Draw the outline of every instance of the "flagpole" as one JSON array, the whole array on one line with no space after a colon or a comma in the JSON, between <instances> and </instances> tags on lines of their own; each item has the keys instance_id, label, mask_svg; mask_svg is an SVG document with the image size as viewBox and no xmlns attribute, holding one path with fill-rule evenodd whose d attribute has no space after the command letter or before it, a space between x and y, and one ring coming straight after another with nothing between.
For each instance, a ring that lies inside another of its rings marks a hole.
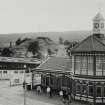
<instances>
[{"instance_id":1,"label":"flagpole","mask_svg":"<svg viewBox=\"0 0 105 105\"><path fill-rule=\"evenodd\" d=\"M24 87L24 105L26 105L26 78L25 74L26 70L26 65L24 65L24 70L25 68L24 75L24 85L23 83Z\"/></svg>"}]
</instances>

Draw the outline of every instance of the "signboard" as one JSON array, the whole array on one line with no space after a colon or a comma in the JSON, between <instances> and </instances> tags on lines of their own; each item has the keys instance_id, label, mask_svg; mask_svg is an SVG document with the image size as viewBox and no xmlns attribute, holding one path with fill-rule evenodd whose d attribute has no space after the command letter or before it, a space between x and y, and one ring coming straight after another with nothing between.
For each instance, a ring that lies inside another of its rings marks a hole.
<instances>
[{"instance_id":1,"label":"signboard","mask_svg":"<svg viewBox=\"0 0 105 105\"><path fill-rule=\"evenodd\" d=\"M33 83L34 86L37 85L41 84L41 75L39 74L34 74Z\"/></svg>"},{"instance_id":2,"label":"signboard","mask_svg":"<svg viewBox=\"0 0 105 105\"><path fill-rule=\"evenodd\" d=\"M31 84L32 82L32 73L25 73L25 79L27 84Z\"/></svg>"},{"instance_id":3,"label":"signboard","mask_svg":"<svg viewBox=\"0 0 105 105\"><path fill-rule=\"evenodd\" d=\"M23 84L24 78L24 74L22 74L24 73L20 74L16 73L18 74L13 73L12 75L11 73L10 80L10 85L16 85Z\"/></svg>"}]
</instances>

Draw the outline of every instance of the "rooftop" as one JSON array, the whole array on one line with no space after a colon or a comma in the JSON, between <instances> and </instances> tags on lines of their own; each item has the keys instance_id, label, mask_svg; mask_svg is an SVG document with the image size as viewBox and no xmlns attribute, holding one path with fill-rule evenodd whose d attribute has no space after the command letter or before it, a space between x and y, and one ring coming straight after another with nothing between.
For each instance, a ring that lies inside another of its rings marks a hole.
<instances>
[{"instance_id":1,"label":"rooftop","mask_svg":"<svg viewBox=\"0 0 105 105\"><path fill-rule=\"evenodd\" d=\"M49 57L48 59L37 68L37 70L42 71L43 71L58 72L56 71L65 72L70 72L72 67L71 63L72 65L71 60L72 62L71 58L55 57Z\"/></svg>"},{"instance_id":2,"label":"rooftop","mask_svg":"<svg viewBox=\"0 0 105 105\"><path fill-rule=\"evenodd\" d=\"M102 41L102 40L93 35L91 35L85 39L80 43L73 48L72 51L73 52L94 52L92 51L101 52L105 52L105 45Z\"/></svg>"}]
</instances>

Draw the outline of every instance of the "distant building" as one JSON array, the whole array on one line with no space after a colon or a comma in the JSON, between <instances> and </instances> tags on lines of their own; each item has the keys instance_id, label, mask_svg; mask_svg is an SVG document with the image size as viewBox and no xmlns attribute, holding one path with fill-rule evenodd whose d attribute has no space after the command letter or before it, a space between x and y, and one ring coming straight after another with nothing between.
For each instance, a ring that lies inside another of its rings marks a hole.
<instances>
[{"instance_id":1,"label":"distant building","mask_svg":"<svg viewBox=\"0 0 105 105\"><path fill-rule=\"evenodd\" d=\"M61 88L66 90L67 88L69 91L70 87L69 87L71 83L71 82L72 65L71 64L72 59L62 57L58 57L54 56L52 57L48 57L48 59L35 69L33 69L32 74L33 74L32 78L33 76L32 82L33 90L37 85L41 85L43 88L47 88L45 87L49 86L53 89L56 90L60 90ZM63 83L62 81L63 79Z\"/></svg>"},{"instance_id":2,"label":"distant building","mask_svg":"<svg viewBox=\"0 0 105 105\"><path fill-rule=\"evenodd\" d=\"M39 64L40 66L41 61L37 59L31 58L20 58L6 57L0 57L0 79L3 80L10 80L10 85L22 84L24 80L24 76L25 72L29 71L27 72L30 73L30 72L29 70L33 68L36 68ZM27 81L26 82L30 80L26 78ZM24 67L25 66L27 67Z\"/></svg>"},{"instance_id":3,"label":"distant building","mask_svg":"<svg viewBox=\"0 0 105 105\"><path fill-rule=\"evenodd\" d=\"M66 50L66 47L62 44L63 45L59 45L58 48L57 55L55 56L62 57L68 57Z\"/></svg>"}]
</instances>

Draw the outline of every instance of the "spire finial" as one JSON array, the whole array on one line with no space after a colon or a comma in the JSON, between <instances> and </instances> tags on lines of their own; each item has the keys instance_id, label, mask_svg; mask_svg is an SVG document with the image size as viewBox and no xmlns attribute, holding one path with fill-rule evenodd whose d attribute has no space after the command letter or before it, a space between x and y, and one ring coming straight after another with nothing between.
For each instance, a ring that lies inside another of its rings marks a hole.
<instances>
[{"instance_id":1,"label":"spire finial","mask_svg":"<svg viewBox=\"0 0 105 105\"><path fill-rule=\"evenodd\" d=\"M99 0L98 3L98 12L101 13L102 11L103 5L102 1Z\"/></svg>"},{"instance_id":2,"label":"spire finial","mask_svg":"<svg viewBox=\"0 0 105 105\"><path fill-rule=\"evenodd\" d=\"M101 7L99 7L98 10L99 13L101 13Z\"/></svg>"}]
</instances>

